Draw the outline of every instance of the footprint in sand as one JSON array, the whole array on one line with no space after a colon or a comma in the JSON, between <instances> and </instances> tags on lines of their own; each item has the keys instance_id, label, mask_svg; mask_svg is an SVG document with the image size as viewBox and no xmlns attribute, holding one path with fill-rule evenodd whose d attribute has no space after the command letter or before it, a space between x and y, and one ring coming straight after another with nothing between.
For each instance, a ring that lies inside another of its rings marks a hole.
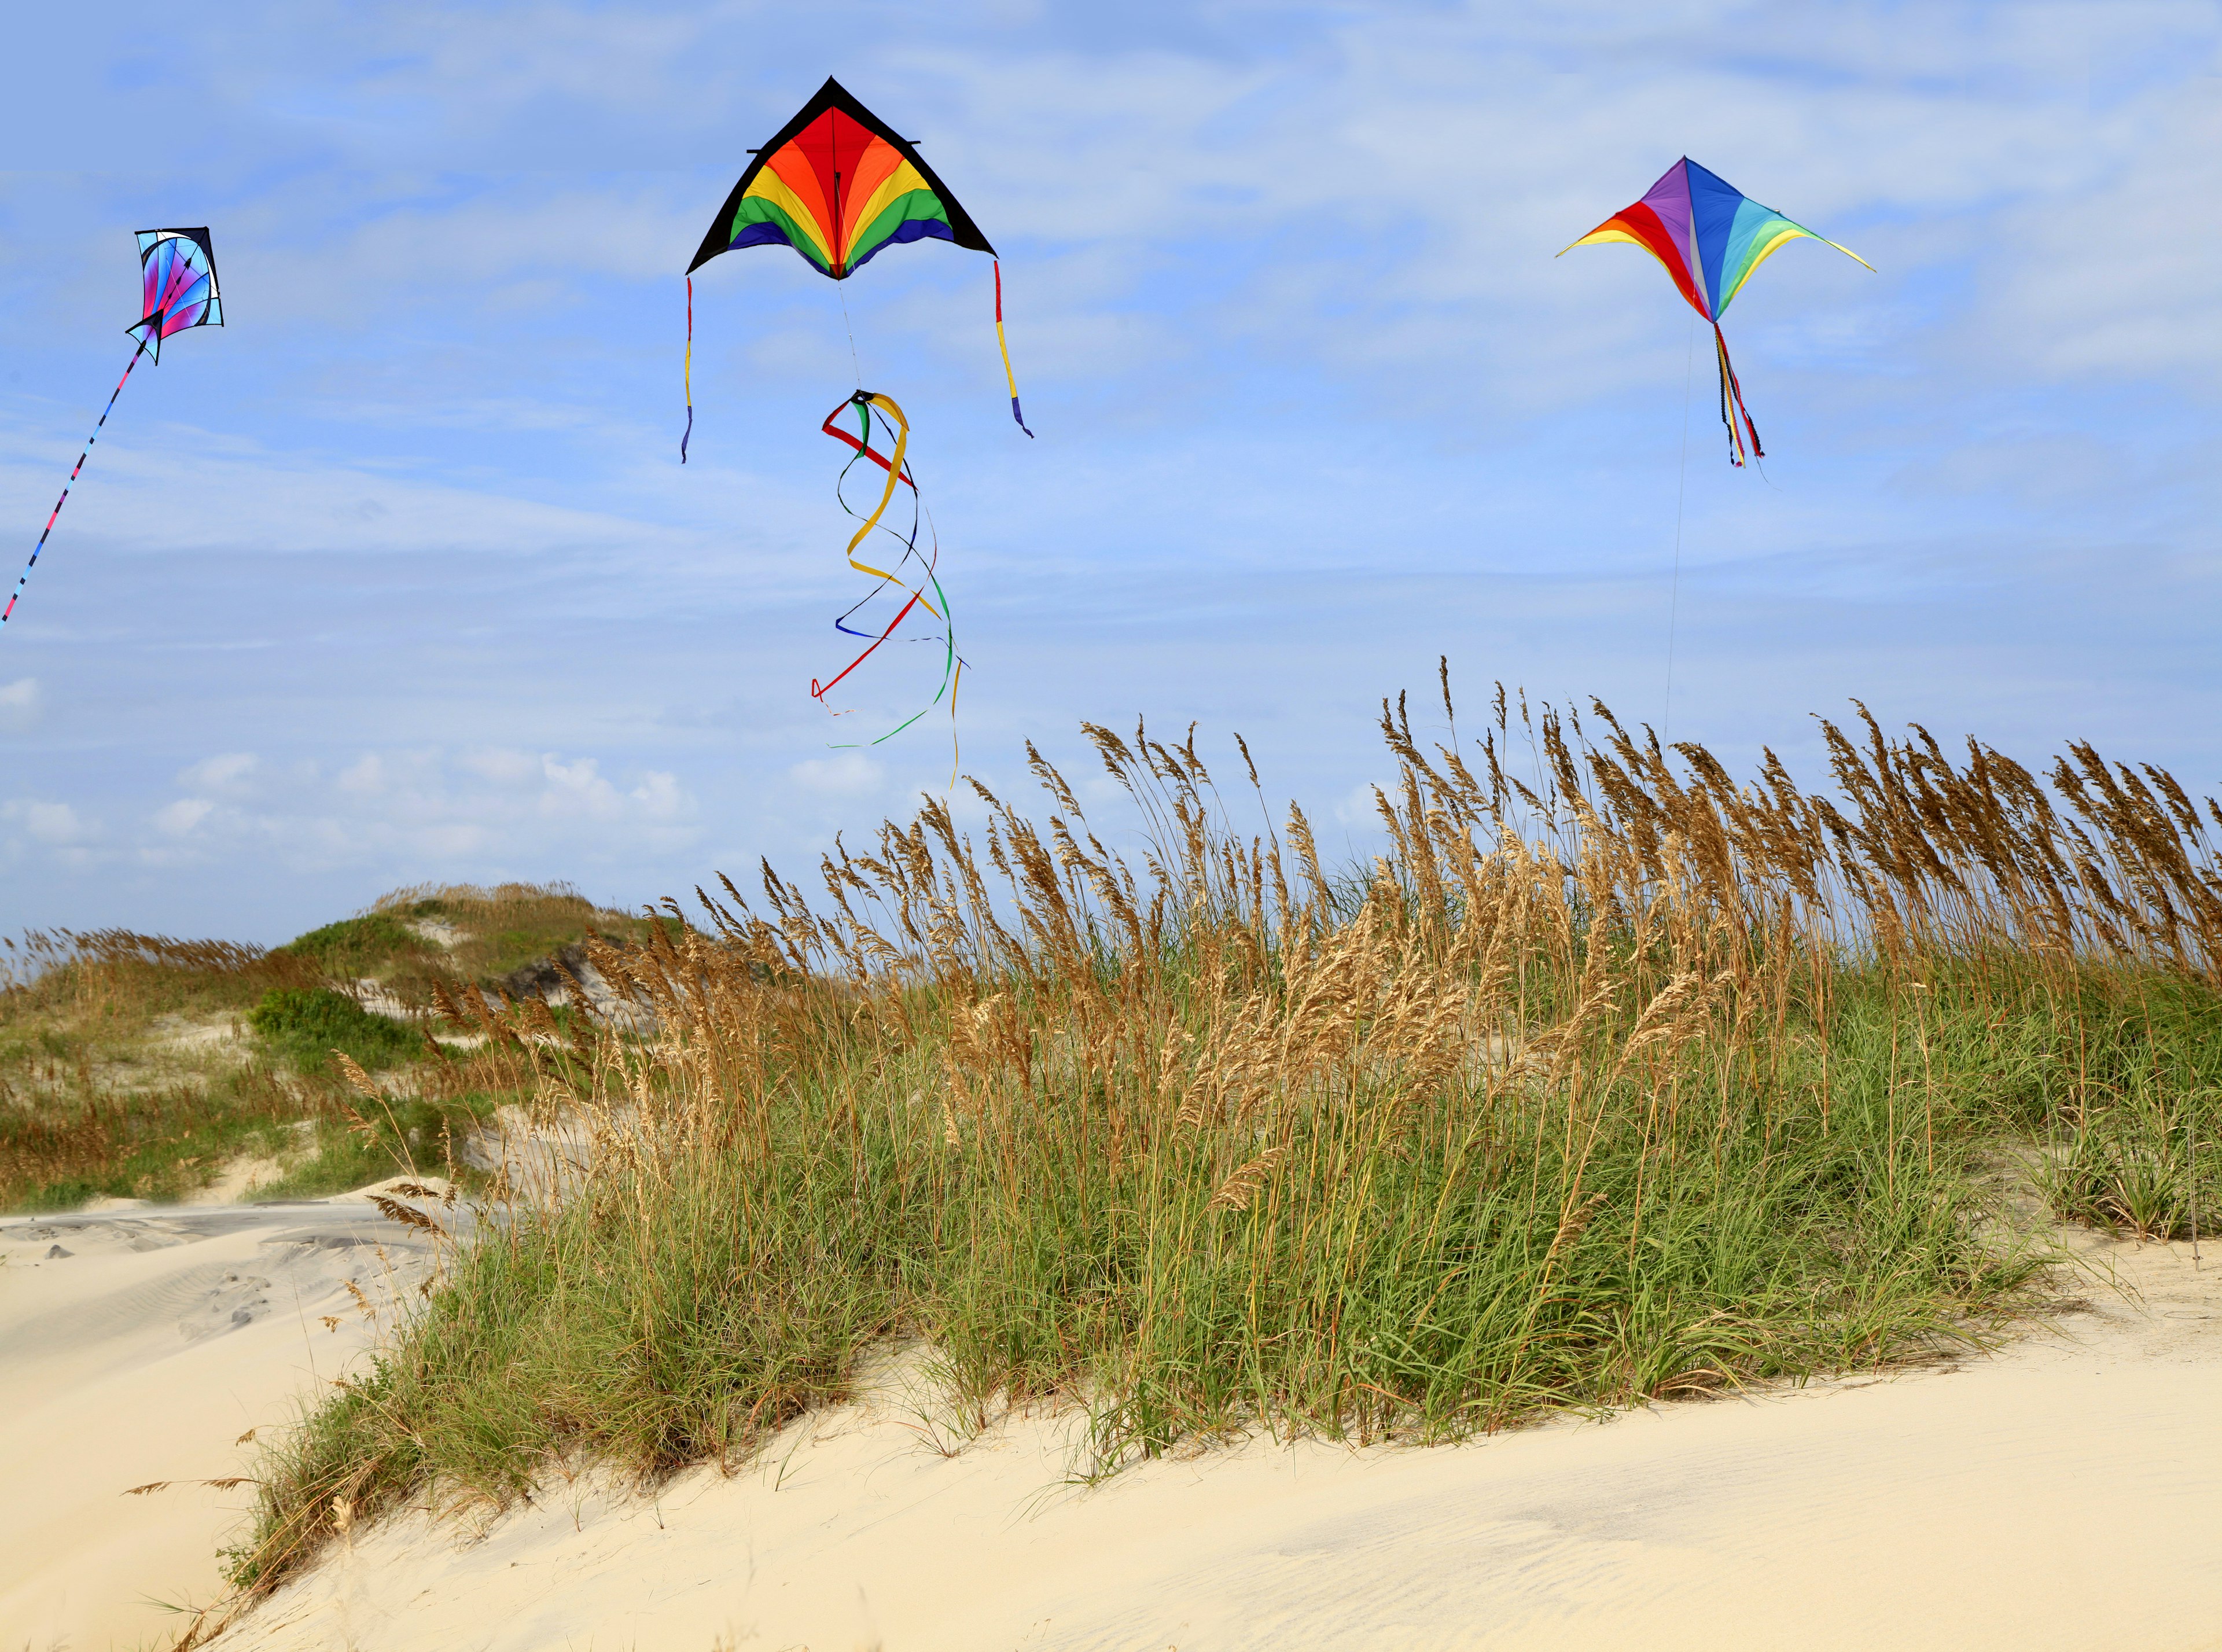
<instances>
[{"instance_id":1,"label":"footprint in sand","mask_svg":"<svg viewBox=\"0 0 2222 1652\"><path fill-rule=\"evenodd\" d=\"M228 1273L222 1283L205 1293L194 1310L179 1320L180 1333L189 1341L197 1340L248 1324L268 1310L269 1303L266 1295L271 1282L263 1277Z\"/></svg>"}]
</instances>

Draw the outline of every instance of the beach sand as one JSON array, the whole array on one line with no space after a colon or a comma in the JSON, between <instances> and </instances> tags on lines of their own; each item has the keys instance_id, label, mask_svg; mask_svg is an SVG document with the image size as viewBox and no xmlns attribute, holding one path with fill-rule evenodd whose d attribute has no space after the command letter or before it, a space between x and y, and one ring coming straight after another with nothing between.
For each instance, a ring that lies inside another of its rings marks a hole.
<instances>
[{"instance_id":1,"label":"beach sand","mask_svg":"<svg viewBox=\"0 0 2222 1652\"><path fill-rule=\"evenodd\" d=\"M237 1534L254 1488L217 1489L194 1483L251 1472L247 1431L288 1423L366 1348L374 1332L347 1282L376 1305L413 1289L432 1262L424 1234L386 1219L363 1197L266 1205L154 1208L127 1201L103 1210L0 1222L0 1652L107 1652L105 1649L166 1646L191 1620L163 1605L203 1606L223 1594L218 1548ZM166 1490L127 1497L128 1488L162 1480L181 1482Z\"/></svg>"},{"instance_id":2,"label":"beach sand","mask_svg":"<svg viewBox=\"0 0 2222 1652\"><path fill-rule=\"evenodd\" d=\"M893 1363L863 1399L799 1424L735 1476L695 1471L647 1498L586 1481L553 1489L535 1506L459 1520L408 1511L348 1541L214 1643L223 1652L732 1649L994 1652L1001 1649L1218 1649L2222 1647L2222 1255L2194 1272L2187 1246L2130 1246L2075 1233L2070 1241L2093 1265L2089 1302L1993 1357L1524 1429L1455 1448L1243 1447L1146 1464L1091 1488L1064 1484L1078 1429L1072 1416L1010 1419L970 1442L935 1429L910 1365Z\"/></svg>"}]
</instances>

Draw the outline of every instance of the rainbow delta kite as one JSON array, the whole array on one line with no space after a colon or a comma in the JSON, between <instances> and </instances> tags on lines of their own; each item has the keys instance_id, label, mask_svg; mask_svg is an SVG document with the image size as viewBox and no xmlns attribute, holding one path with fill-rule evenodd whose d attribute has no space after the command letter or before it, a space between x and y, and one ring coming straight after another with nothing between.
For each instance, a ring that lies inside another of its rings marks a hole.
<instances>
[{"instance_id":1,"label":"rainbow delta kite","mask_svg":"<svg viewBox=\"0 0 2222 1652\"><path fill-rule=\"evenodd\" d=\"M0 619L2 625L11 614L62 508L124 386L142 354L158 361L161 342L179 332L202 325L223 325L223 307L207 227L147 229L136 233L142 270L142 317L125 330L138 339L137 347L70 474Z\"/></svg>"},{"instance_id":2,"label":"rainbow delta kite","mask_svg":"<svg viewBox=\"0 0 2222 1652\"><path fill-rule=\"evenodd\" d=\"M687 268L689 359L688 432L691 436L692 273L727 251L766 245L787 245L832 280L844 281L889 246L934 238L990 255L994 268L995 324L1014 420L1026 430L1003 331L1000 262L991 244L917 151L829 77L816 95L760 150L732 189Z\"/></svg>"},{"instance_id":3,"label":"rainbow delta kite","mask_svg":"<svg viewBox=\"0 0 2222 1652\"><path fill-rule=\"evenodd\" d=\"M724 252L763 246L788 246L821 274L842 283L890 246L936 239L989 254L993 265L995 329L1014 418L1027 436L1003 330L1001 268L991 244L913 147L830 78L809 102L760 150L720 207L687 270L687 424L680 448L684 463L692 431L693 273ZM963 662L957 650L950 606L938 576L938 543L926 515L927 550L918 547L922 513L907 455L911 427L897 401L859 386L822 421L822 430L855 450L837 481L837 499L861 521L844 553L850 567L875 581L863 598L833 621L837 631L865 642L865 648L826 682L812 681L811 695L824 707L826 694L885 644L920 609L942 625L939 635L913 638L941 644L941 682L926 707L865 744L876 744L910 726L947 697L953 725ZM881 497L868 514L850 508L839 488L858 460L868 460L887 474ZM876 531L893 537L904 549L892 570L860 558L857 551ZM907 533L883 522L899 484L911 492L911 517ZM876 618L859 627L846 623L875 601L895 609L883 625ZM893 438L887 454L873 447L875 417ZM854 436L836 423L852 411L860 427Z\"/></svg>"},{"instance_id":4,"label":"rainbow delta kite","mask_svg":"<svg viewBox=\"0 0 2222 1652\"><path fill-rule=\"evenodd\" d=\"M1667 170L1640 200L1622 210L1567 248L1613 242L1634 242L1649 251L1668 272L1684 298L1714 329L1720 378L1721 417L1729 431L1730 463L1740 467L1746 462L1746 437L1751 457L1766 456L1748 411L1721 332L1720 317L1758 266L1786 242L1801 237L1821 241L1872 270L1859 255L1748 198L1715 174L1685 156Z\"/></svg>"}]
</instances>

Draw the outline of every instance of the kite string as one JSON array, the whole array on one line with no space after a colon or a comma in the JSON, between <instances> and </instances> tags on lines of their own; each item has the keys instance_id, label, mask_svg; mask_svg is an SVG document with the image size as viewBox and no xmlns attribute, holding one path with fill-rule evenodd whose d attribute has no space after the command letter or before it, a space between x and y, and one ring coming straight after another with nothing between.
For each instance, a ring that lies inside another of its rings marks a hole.
<instances>
[{"instance_id":1,"label":"kite string","mask_svg":"<svg viewBox=\"0 0 2222 1652\"><path fill-rule=\"evenodd\" d=\"M1694 317L1690 323L1689 342L1685 355L1685 393L1682 430L1672 578L1670 584L1670 623L1666 662L1665 710L1661 723L1666 741L1671 744L1672 694L1677 624L1679 616L1679 572L1685 493L1690 413L1693 393L1694 338Z\"/></svg>"},{"instance_id":2,"label":"kite string","mask_svg":"<svg viewBox=\"0 0 2222 1652\"><path fill-rule=\"evenodd\" d=\"M862 391L861 366L850 317L845 302L845 273L839 248L840 233L840 197L841 174L837 166L834 172L834 222L832 231L836 242L833 275L844 327L851 347L857 389Z\"/></svg>"},{"instance_id":3,"label":"kite string","mask_svg":"<svg viewBox=\"0 0 2222 1652\"><path fill-rule=\"evenodd\" d=\"M855 380L858 390L862 388L861 364L845 301L845 285L837 280L837 294L839 298L844 327L851 349Z\"/></svg>"},{"instance_id":4,"label":"kite string","mask_svg":"<svg viewBox=\"0 0 2222 1652\"><path fill-rule=\"evenodd\" d=\"M148 341L158 329L150 329L140 336L138 346L73 468L42 531L15 590L3 610L0 610L0 624L4 624L22 593L28 579L72 487L88 458L90 451L141 355L146 352Z\"/></svg>"}]
</instances>

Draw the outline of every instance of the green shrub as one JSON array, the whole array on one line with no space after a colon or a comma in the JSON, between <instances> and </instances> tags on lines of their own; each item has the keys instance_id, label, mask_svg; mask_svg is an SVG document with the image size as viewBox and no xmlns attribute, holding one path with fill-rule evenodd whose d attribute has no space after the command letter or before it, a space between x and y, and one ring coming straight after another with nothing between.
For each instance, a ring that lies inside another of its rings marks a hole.
<instances>
[{"instance_id":1,"label":"green shrub","mask_svg":"<svg viewBox=\"0 0 2222 1652\"><path fill-rule=\"evenodd\" d=\"M353 998L326 989L273 989L248 1015L249 1025L273 1050L304 1072L321 1071L331 1051L340 1049L368 1071L396 1065L424 1048L422 1034L399 1021L364 1010Z\"/></svg>"}]
</instances>

